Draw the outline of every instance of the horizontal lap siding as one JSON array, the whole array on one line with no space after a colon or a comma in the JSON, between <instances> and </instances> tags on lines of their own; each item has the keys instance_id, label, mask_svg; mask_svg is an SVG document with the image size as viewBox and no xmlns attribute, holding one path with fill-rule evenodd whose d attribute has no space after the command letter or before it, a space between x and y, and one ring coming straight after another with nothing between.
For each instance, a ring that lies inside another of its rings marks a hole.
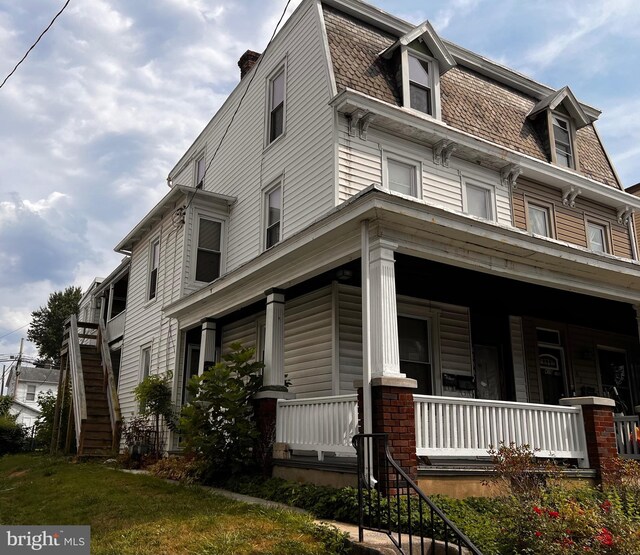
<instances>
[{"instance_id":1,"label":"horizontal lap siding","mask_svg":"<svg viewBox=\"0 0 640 555\"><path fill-rule=\"evenodd\" d=\"M285 374L292 385L290 389L299 398L332 395L333 339L332 310L332 289L328 287L285 302Z\"/></svg>"},{"instance_id":2,"label":"horizontal lap siding","mask_svg":"<svg viewBox=\"0 0 640 555\"><path fill-rule=\"evenodd\" d=\"M257 324L256 322L257 316L252 316L237 321L224 326L222 331L221 348L223 356L231 352L231 344L237 342L241 343L244 348L257 348Z\"/></svg>"},{"instance_id":3,"label":"horizontal lap siding","mask_svg":"<svg viewBox=\"0 0 640 555\"><path fill-rule=\"evenodd\" d=\"M471 340L469 318L469 309L465 307L432 303L432 307L440 309L440 351L442 371L446 373L451 372L461 374L472 374Z\"/></svg>"},{"instance_id":4,"label":"horizontal lap siding","mask_svg":"<svg viewBox=\"0 0 640 555\"><path fill-rule=\"evenodd\" d=\"M349 136L345 117L340 116L340 121L338 137L339 143L338 147L339 167L339 201L342 202L373 184L382 185L382 173L381 154L377 144L363 141L356 137Z\"/></svg>"},{"instance_id":5,"label":"horizontal lap siding","mask_svg":"<svg viewBox=\"0 0 640 555\"><path fill-rule=\"evenodd\" d=\"M136 244L132 250L128 289L126 319L119 380L119 398L123 417L128 418L139 409L133 391L140 381L140 351L142 346L152 343L151 356L151 373L175 372L175 361L177 338L177 325L175 321L164 317L162 313L162 307L179 298L180 294L184 237L184 227L174 228L170 213L147 235L147 239ZM160 258L156 299L148 303L149 239L160 237Z\"/></svg>"},{"instance_id":6,"label":"horizontal lap siding","mask_svg":"<svg viewBox=\"0 0 640 555\"><path fill-rule=\"evenodd\" d=\"M362 380L362 310L360 288L340 285L338 291L338 333L340 394L351 393L355 391L354 384L355 380Z\"/></svg>"},{"instance_id":7,"label":"horizontal lap siding","mask_svg":"<svg viewBox=\"0 0 640 555\"><path fill-rule=\"evenodd\" d=\"M458 172L452 169L439 167L425 162L423 165L423 173L422 177L423 183L423 199L448 209L458 211L462 211L462 192L460 178Z\"/></svg>"},{"instance_id":8,"label":"horizontal lap siding","mask_svg":"<svg viewBox=\"0 0 640 555\"><path fill-rule=\"evenodd\" d=\"M525 197L531 202L542 201L554 206L556 236L558 240L564 241L578 246L587 247L587 239L585 219L590 219L606 221L610 225L612 244L612 254L622 257L632 258L631 242L628 229L625 225L618 223L616 210L578 196L574 207L570 207L563 204L561 191L520 178L513 195L514 225L526 231L527 223Z\"/></svg>"},{"instance_id":9,"label":"horizontal lap siding","mask_svg":"<svg viewBox=\"0 0 640 555\"><path fill-rule=\"evenodd\" d=\"M523 331L522 318L510 315L509 320L511 344L511 349L513 366L515 395L517 402L529 402L527 372L524 343L523 340Z\"/></svg>"}]
</instances>

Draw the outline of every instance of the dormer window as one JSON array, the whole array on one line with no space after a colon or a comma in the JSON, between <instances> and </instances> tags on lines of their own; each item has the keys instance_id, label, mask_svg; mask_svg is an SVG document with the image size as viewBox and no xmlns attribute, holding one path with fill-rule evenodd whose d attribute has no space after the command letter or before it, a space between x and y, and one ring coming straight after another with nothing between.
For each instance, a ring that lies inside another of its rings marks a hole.
<instances>
[{"instance_id":1,"label":"dormer window","mask_svg":"<svg viewBox=\"0 0 640 555\"><path fill-rule=\"evenodd\" d=\"M415 109L433 116L433 101L432 97L433 91L433 72L431 68L431 63L408 52L409 94L409 104L411 108Z\"/></svg>"},{"instance_id":2,"label":"dormer window","mask_svg":"<svg viewBox=\"0 0 640 555\"><path fill-rule=\"evenodd\" d=\"M551 115L552 121L553 137L555 148L556 164L570 168L575 168L574 163L573 146L571 124L568 120L555 114Z\"/></svg>"}]
</instances>

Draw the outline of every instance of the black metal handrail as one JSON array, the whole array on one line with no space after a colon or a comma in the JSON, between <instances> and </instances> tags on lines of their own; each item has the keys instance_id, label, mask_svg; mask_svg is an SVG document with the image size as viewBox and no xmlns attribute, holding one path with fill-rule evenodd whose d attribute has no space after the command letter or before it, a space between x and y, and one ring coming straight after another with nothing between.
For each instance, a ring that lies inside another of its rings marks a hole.
<instances>
[{"instance_id":1,"label":"black metal handrail","mask_svg":"<svg viewBox=\"0 0 640 555\"><path fill-rule=\"evenodd\" d=\"M359 540L363 542L365 530L386 534L402 554L425 553L435 553L435 541L442 542L445 554L455 553L455 546L459 555L465 554L482 555L480 551L462 531L421 491L417 485L393 459L387 445L387 434L356 434L352 441L357 453L359 524Z\"/></svg>"}]
</instances>

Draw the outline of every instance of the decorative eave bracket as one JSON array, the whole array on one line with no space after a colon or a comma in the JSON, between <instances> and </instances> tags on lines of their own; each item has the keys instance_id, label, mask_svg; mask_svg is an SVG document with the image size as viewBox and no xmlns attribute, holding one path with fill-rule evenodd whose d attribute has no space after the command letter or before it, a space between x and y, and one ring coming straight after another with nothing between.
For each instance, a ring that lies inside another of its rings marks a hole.
<instances>
[{"instance_id":1,"label":"decorative eave bracket","mask_svg":"<svg viewBox=\"0 0 640 555\"><path fill-rule=\"evenodd\" d=\"M449 163L451 156L456 149L458 145L454 142L447 139L443 139L437 143L433 147L433 160L435 165L441 165L445 167L449 167Z\"/></svg>"},{"instance_id":2,"label":"decorative eave bracket","mask_svg":"<svg viewBox=\"0 0 640 555\"><path fill-rule=\"evenodd\" d=\"M370 124L371 124L375 117L373 113L362 109L357 109L347 116L348 126L348 132L350 136L355 136L356 129L358 129L358 134L361 140L367 140L367 131Z\"/></svg>"},{"instance_id":3,"label":"decorative eave bracket","mask_svg":"<svg viewBox=\"0 0 640 555\"><path fill-rule=\"evenodd\" d=\"M617 214L617 219L618 223L627 225L634 211L631 207L625 206L618 209Z\"/></svg>"},{"instance_id":4,"label":"decorative eave bracket","mask_svg":"<svg viewBox=\"0 0 640 555\"><path fill-rule=\"evenodd\" d=\"M517 178L522 174L522 169L520 165L516 164L509 164L503 167L500 172L502 184L511 188L515 189L517 185Z\"/></svg>"},{"instance_id":5,"label":"decorative eave bracket","mask_svg":"<svg viewBox=\"0 0 640 555\"><path fill-rule=\"evenodd\" d=\"M575 207L575 201L578 196L582 193L581 189L571 186L563 189L562 194L562 199L563 205L571 207Z\"/></svg>"}]
</instances>

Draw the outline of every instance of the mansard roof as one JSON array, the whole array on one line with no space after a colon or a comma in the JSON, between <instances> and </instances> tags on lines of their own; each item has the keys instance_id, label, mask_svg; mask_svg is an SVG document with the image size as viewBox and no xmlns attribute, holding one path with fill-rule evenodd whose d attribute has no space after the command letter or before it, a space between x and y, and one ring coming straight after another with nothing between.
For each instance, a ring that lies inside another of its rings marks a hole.
<instances>
[{"instance_id":1,"label":"mansard roof","mask_svg":"<svg viewBox=\"0 0 640 555\"><path fill-rule=\"evenodd\" d=\"M556 92L549 95L538 102L529 113L529 117L533 118L545 110L554 110L562 105L567 111L573 119L577 129L584 127L593 122L584 111L568 86L566 86Z\"/></svg>"},{"instance_id":2,"label":"mansard roof","mask_svg":"<svg viewBox=\"0 0 640 555\"><path fill-rule=\"evenodd\" d=\"M529 116L546 101L550 105L557 101L567 103L589 121L581 120L577 126L576 141L581 174L616 189L622 189L592 123L600 113L597 109L578 102L568 88L555 91L505 67L485 59L451 43L438 39L457 64L440 76L441 108L443 122L455 128L546 162L550 159L549 144ZM338 91L349 88L397 106L402 106L402 96L396 79L397 71L393 61L381 54L410 39L424 26L412 27L390 16L378 26L373 16L359 18L354 9L347 13L340 8L347 0L324 0L323 11L326 31L336 84Z\"/></svg>"}]
</instances>

